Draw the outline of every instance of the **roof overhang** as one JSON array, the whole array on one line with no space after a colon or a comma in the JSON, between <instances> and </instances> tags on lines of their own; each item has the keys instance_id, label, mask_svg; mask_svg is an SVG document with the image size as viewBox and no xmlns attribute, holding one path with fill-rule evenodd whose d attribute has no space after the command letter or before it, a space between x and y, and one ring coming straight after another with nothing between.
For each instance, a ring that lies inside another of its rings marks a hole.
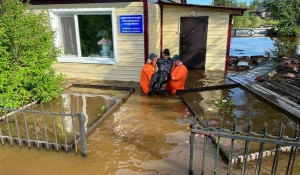
<instances>
[{"instance_id":1,"label":"roof overhang","mask_svg":"<svg viewBox=\"0 0 300 175\"><path fill-rule=\"evenodd\" d=\"M202 5L191 4L177 3L169 3L161 1L159 1L159 5L160 4L164 6L171 6L184 7L188 8L189 7L204 8L209 9L221 11L232 11L231 14L235 16L243 16L243 15L246 10L250 10L247 8L232 7L218 6Z\"/></svg>"},{"instance_id":2,"label":"roof overhang","mask_svg":"<svg viewBox=\"0 0 300 175\"><path fill-rule=\"evenodd\" d=\"M29 1L30 4L34 5L51 4L76 4L93 3L113 3L130 2L143 2L143 0L27 0L23 0L23 2L27 2Z\"/></svg>"}]
</instances>

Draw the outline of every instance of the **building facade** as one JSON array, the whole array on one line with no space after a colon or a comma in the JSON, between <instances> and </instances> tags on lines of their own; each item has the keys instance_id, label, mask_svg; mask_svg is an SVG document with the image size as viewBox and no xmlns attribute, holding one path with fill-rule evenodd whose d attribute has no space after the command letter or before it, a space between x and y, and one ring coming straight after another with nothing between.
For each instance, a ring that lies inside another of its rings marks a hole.
<instances>
[{"instance_id":1,"label":"building facade","mask_svg":"<svg viewBox=\"0 0 300 175\"><path fill-rule=\"evenodd\" d=\"M233 15L242 15L245 9L207 6L184 4L185 0L180 2L170 1L122 0L54 0L50 1L46 0L30 0L31 6L29 7L33 9L38 13L43 12L49 16L49 23L52 29L56 32L55 41L56 46L61 48L62 52L57 62L53 66L60 72L66 74L68 78L77 78L107 80L132 81L139 81L139 74L150 52L160 54L164 48L169 48L172 54L180 54L184 63L189 67L194 68L203 68L209 70L226 70L226 59L229 55L230 33L231 20Z\"/></svg>"}]
</instances>

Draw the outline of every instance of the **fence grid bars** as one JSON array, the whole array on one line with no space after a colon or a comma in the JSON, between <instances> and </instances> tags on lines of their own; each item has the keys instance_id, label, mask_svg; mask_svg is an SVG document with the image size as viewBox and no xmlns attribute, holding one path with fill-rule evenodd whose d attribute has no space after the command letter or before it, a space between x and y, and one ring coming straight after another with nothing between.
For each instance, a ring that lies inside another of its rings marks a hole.
<instances>
[{"instance_id":1,"label":"fence grid bars","mask_svg":"<svg viewBox=\"0 0 300 175\"><path fill-rule=\"evenodd\" d=\"M204 174L206 166L205 167L205 162L207 142L207 137L214 137L215 142L216 144L215 157L213 169L214 174L217 174L218 170L218 160L220 157L220 152L225 150L223 148L221 149L220 141L224 138L231 140L231 144L229 150L229 156L226 152L225 156L227 156L228 163L227 170L227 175L231 174L233 164L241 163L241 174L246 175L247 171L247 163L254 160L256 161L255 166L255 174L260 175L262 168L263 158L270 155L274 156L272 165L271 170L271 175L275 175L276 174L280 159L280 153L290 151L289 156L288 163L286 167L286 175L292 175L298 149L300 145L300 130L299 125L295 126L294 134L291 136L285 136L285 126L281 124L279 132L277 135L267 134L268 126L269 125L265 124L261 133L253 132L253 124L250 120L246 127L246 131L237 130L237 121L235 120L233 124L233 129L228 129L222 128L222 117L219 121L219 127L208 127L208 117L204 122L203 127L196 127L196 123L197 122L193 121L190 126L191 130L190 139L190 149L189 172L193 174L195 167L194 168L195 152L195 135L197 134L204 135L203 148L202 163L201 174ZM236 140L245 141L245 143L242 156L234 157L234 148ZM250 151L250 142L259 142L258 152L252 153ZM265 144L274 145L275 149L270 151L265 151Z\"/></svg>"},{"instance_id":2,"label":"fence grid bars","mask_svg":"<svg viewBox=\"0 0 300 175\"><path fill-rule=\"evenodd\" d=\"M76 114L72 113L72 106L54 105L51 102L46 104L42 103L32 102L26 105L22 103L20 108L16 108L13 100L11 104L7 104L4 99L1 99L0 104L0 141L3 146L7 142L12 146L16 143L22 148L22 145L26 145L30 148L35 145L39 150L41 146L46 148L48 151L51 147L57 151L60 149L67 151L75 150L76 154L78 153L78 145L81 141L81 156L87 156L86 135L84 120L84 116L81 112ZM60 112L54 112L56 110Z\"/></svg>"}]
</instances>

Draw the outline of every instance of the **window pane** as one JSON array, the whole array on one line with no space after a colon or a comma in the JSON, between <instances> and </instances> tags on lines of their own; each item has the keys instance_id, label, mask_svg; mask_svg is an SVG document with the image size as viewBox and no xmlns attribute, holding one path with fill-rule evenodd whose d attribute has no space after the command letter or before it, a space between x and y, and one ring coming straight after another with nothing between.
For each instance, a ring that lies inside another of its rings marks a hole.
<instances>
[{"instance_id":1,"label":"window pane","mask_svg":"<svg viewBox=\"0 0 300 175\"><path fill-rule=\"evenodd\" d=\"M78 20L80 37L81 47L82 57L95 57L110 58L114 58L113 51L112 27L112 24L111 15L78 15Z\"/></svg>"},{"instance_id":2,"label":"window pane","mask_svg":"<svg viewBox=\"0 0 300 175\"><path fill-rule=\"evenodd\" d=\"M78 55L77 48L76 39L75 26L74 17L60 17L61 27L62 40L63 50L63 55Z\"/></svg>"}]
</instances>

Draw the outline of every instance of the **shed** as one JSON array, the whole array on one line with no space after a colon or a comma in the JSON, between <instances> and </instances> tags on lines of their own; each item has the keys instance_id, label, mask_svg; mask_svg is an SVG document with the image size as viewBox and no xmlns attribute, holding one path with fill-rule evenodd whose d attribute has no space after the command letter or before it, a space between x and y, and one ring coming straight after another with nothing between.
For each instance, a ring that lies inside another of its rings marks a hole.
<instances>
[{"instance_id":1,"label":"shed","mask_svg":"<svg viewBox=\"0 0 300 175\"><path fill-rule=\"evenodd\" d=\"M140 72L149 54L153 52L159 54L165 48L169 48L172 54L180 54L184 64L190 68L201 68L209 70L227 70L229 58L229 54L232 19L234 15L242 15L246 9L240 8L210 6L186 4L185 0L163 0L158 1L154 0L30 0L30 7L38 13L42 11L49 15L49 24L56 33L55 44L62 49L62 53L57 62L52 66L60 72L66 74L68 78L79 78L105 80L139 81Z\"/></svg>"}]
</instances>

